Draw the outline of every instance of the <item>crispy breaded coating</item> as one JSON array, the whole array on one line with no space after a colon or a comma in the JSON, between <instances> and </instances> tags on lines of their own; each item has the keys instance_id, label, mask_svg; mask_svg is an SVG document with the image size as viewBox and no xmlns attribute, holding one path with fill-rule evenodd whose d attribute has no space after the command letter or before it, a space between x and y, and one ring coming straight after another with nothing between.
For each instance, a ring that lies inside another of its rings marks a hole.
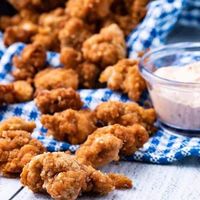
<instances>
[{"instance_id":1,"label":"crispy breaded coating","mask_svg":"<svg viewBox=\"0 0 200 200\"><path fill-rule=\"evenodd\" d=\"M28 101L32 99L33 95L33 89L31 85L28 82L24 81L15 81L15 82L4 85L5 84L0 84L0 104L10 104L15 103Z\"/></svg>"},{"instance_id":2,"label":"crispy breaded coating","mask_svg":"<svg viewBox=\"0 0 200 200\"><path fill-rule=\"evenodd\" d=\"M53 31L51 28L47 27L39 27L38 32L38 33L34 35L31 39L31 42L34 44L42 45L46 50L58 52L60 51L60 43L58 39L58 33L57 31Z\"/></svg>"},{"instance_id":3,"label":"crispy breaded coating","mask_svg":"<svg viewBox=\"0 0 200 200\"><path fill-rule=\"evenodd\" d=\"M16 25L21 22L21 17L18 15L16 15L12 17L10 16L0 16L0 30L6 31L4 30L10 26L12 26Z\"/></svg>"},{"instance_id":4,"label":"crispy breaded coating","mask_svg":"<svg viewBox=\"0 0 200 200\"><path fill-rule=\"evenodd\" d=\"M4 40L4 45L8 46L16 42L19 42L30 43L31 39L31 37L37 33L38 27L34 24L31 22L27 22L29 21L20 23L20 25L10 26L5 29L3 41Z\"/></svg>"},{"instance_id":5,"label":"crispy breaded coating","mask_svg":"<svg viewBox=\"0 0 200 200\"><path fill-rule=\"evenodd\" d=\"M112 66L107 67L102 73L100 76L99 81L102 83L107 83L107 85L110 89L115 90L122 90L123 92L128 94L129 98L133 100L138 101L142 93L146 88L146 85L144 80L141 76L138 69L138 65L137 61L128 59L122 59L116 64Z\"/></svg>"},{"instance_id":6,"label":"crispy breaded coating","mask_svg":"<svg viewBox=\"0 0 200 200\"><path fill-rule=\"evenodd\" d=\"M36 128L36 124L32 121L26 121L23 119L19 117L11 117L1 122L0 123L0 132L11 130L19 130L26 131L31 133Z\"/></svg>"},{"instance_id":7,"label":"crispy breaded coating","mask_svg":"<svg viewBox=\"0 0 200 200\"><path fill-rule=\"evenodd\" d=\"M41 143L37 140L31 138L31 134L28 132L21 130L8 130L6 131L1 131L0 134L0 173L5 176L10 177L14 176L18 176L21 172L23 168L31 159L33 157L36 155L43 153L45 149Z\"/></svg>"},{"instance_id":8,"label":"crispy breaded coating","mask_svg":"<svg viewBox=\"0 0 200 200\"><path fill-rule=\"evenodd\" d=\"M68 109L64 111L59 113L55 113L54 115L42 115L41 119L41 123L42 123L44 127L48 129L48 135L52 135L55 139L59 140L66 141L72 144L80 144L84 142L87 138L96 128L95 123L96 123L96 119L94 113L88 110L84 110L78 111L70 109Z\"/></svg>"},{"instance_id":9,"label":"crispy breaded coating","mask_svg":"<svg viewBox=\"0 0 200 200\"><path fill-rule=\"evenodd\" d=\"M112 25L106 27L102 29L101 30L99 34L95 34L88 39L83 43L83 49L82 47L83 54L85 59L91 62L95 63L99 65L103 68L107 67L107 66L115 64L118 60L125 58L126 54L126 47L123 33L120 29L116 24L110 24Z\"/></svg>"},{"instance_id":10,"label":"crispy breaded coating","mask_svg":"<svg viewBox=\"0 0 200 200\"><path fill-rule=\"evenodd\" d=\"M131 155L140 148L149 140L149 136L145 128L139 124L135 124L127 127L117 124L114 125L106 126L102 128L99 128L90 135L88 137L85 143L83 143L77 151L76 156L79 162L95 167L95 168L106 165L112 161L115 161L119 159L119 155Z\"/></svg>"},{"instance_id":11,"label":"crispy breaded coating","mask_svg":"<svg viewBox=\"0 0 200 200\"><path fill-rule=\"evenodd\" d=\"M58 7L60 8L57 8L49 12L43 13L40 15L38 25L39 23L39 26L45 27L49 27L50 29L56 31L54 30L59 31L59 28L63 28L65 23L69 18L70 17L65 14L64 8Z\"/></svg>"},{"instance_id":12,"label":"crispy breaded coating","mask_svg":"<svg viewBox=\"0 0 200 200\"><path fill-rule=\"evenodd\" d=\"M116 189L124 188L128 188L128 189L132 188L132 181L127 177L123 175L119 174L109 173L108 175L112 180L114 183Z\"/></svg>"},{"instance_id":13,"label":"crispy breaded coating","mask_svg":"<svg viewBox=\"0 0 200 200\"><path fill-rule=\"evenodd\" d=\"M73 49L75 48L69 47L64 47L61 49L60 56L60 62L65 65L64 66L65 68L69 68L76 69L78 65L82 62L82 53L80 51Z\"/></svg>"},{"instance_id":14,"label":"crispy breaded coating","mask_svg":"<svg viewBox=\"0 0 200 200\"><path fill-rule=\"evenodd\" d=\"M34 79L34 84L36 88L39 92L39 90L47 89L49 90L59 88L68 88L70 87L77 90L79 82L78 79L78 74L73 69L57 68L51 68L49 67L37 73Z\"/></svg>"},{"instance_id":15,"label":"crispy breaded coating","mask_svg":"<svg viewBox=\"0 0 200 200\"><path fill-rule=\"evenodd\" d=\"M75 200L83 193L88 193L90 192L102 194L106 194L110 192L115 189L115 185L116 181L113 181L108 175L94 169L94 168L79 163L74 156L67 154L63 152L57 152L53 153L46 153L39 155L35 157L25 166L21 175L21 179L22 184L29 187L32 191L37 192L47 192L53 199L60 200ZM116 173L115 177L119 176Z\"/></svg>"},{"instance_id":16,"label":"crispy breaded coating","mask_svg":"<svg viewBox=\"0 0 200 200\"><path fill-rule=\"evenodd\" d=\"M16 80L28 80L33 78L36 73L45 67L46 61L46 51L44 47L38 44L29 44L31 45L27 45L23 50L20 56L15 55L13 58L13 63L16 68L12 73Z\"/></svg>"},{"instance_id":17,"label":"crispy breaded coating","mask_svg":"<svg viewBox=\"0 0 200 200\"><path fill-rule=\"evenodd\" d=\"M27 9L36 10L41 12L42 11L47 11L55 8L61 6L63 6L66 1L67 0L44 0L46 1L40 0L19 0L21 1L17 0L8 0L10 4L18 10Z\"/></svg>"},{"instance_id":18,"label":"crispy breaded coating","mask_svg":"<svg viewBox=\"0 0 200 200\"><path fill-rule=\"evenodd\" d=\"M154 108L146 109L133 102L126 103L115 101L107 101L109 102L104 102L98 105L95 110L97 119L102 123L105 125L120 124L124 126L130 126L135 124L138 123L145 127L149 133L150 134L152 134L155 130L154 124L156 120L156 114Z\"/></svg>"},{"instance_id":19,"label":"crispy breaded coating","mask_svg":"<svg viewBox=\"0 0 200 200\"><path fill-rule=\"evenodd\" d=\"M79 80L80 88L95 88L97 85L98 79L100 72L99 68L94 64L88 62L84 62L79 65L78 66L76 70L79 76Z\"/></svg>"},{"instance_id":20,"label":"crispy breaded coating","mask_svg":"<svg viewBox=\"0 0 200 200\"><path fill-rule=\"evenodd\" d=\"M35 99L36 104L40 111L45 114L54 114L52 113L63 111L63 110L71 108L72 109L79 110L83 106L83 102L81 100L80 96L74 89L70 88L58 88L50 91L46 90L43 90L38 93Z\"/></svg>"},{"instance_id":21,"label":"crispy breaded coating","mask_svg":"<svg viewBox=\"0 0 200 200\"><path fill-rule=\"evenodd\" d=\"M96 168L97 167L104 166L113 161L118 161L119 159L119 154L123 144L122 140L111 134L107 133L107 134L102 133L97 135L97 134L89 136L85 143L83 143L79 150L76 153L76 154L78 161L87 165L91 165Z\"/></svg>"},{"instance_id":22,"label":"crispy breaded coating","mask_svg":"<svg viewBox=\"0 0 200 200\"><path fill-rule=\"evenodd\" d=\"M108 15L110 11L110 7L113 1L114 0L70 0L67 2L66 9L66 13L69 13L69 15L83 19L88 21L92 21L104 18Z\"/></svg>"},{"instance_id":23,"label":"crispy breaded coating","mask_svg":"<svg viewBox=\"0 0 200 200\"><path fill-rule=\"evenodd\" d=\"M90 37L92 33L91 32L90 28L83 20L76 18L71 18L66 22L64 27L59 33L59 39L61 43L61 47L71 47L77 50L80 50L82 46L82 44L86 39Z\"/></svg>"}]
</instances>

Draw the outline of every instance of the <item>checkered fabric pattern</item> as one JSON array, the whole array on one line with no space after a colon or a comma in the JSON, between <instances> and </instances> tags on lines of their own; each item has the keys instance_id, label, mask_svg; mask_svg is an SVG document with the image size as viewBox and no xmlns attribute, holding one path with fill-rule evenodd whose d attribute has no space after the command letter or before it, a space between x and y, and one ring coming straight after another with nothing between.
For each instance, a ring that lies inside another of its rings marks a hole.
<instances>
[{"instance_id":1,"label":"checkered fabric pattern","mask_svg":"<svg viewBox=\"0 0 200 200\"><path fill-rule=\"evenodd\" d=\"M196 12L192 13L187 10L186 5L195 5L200 6L199 1L192 1L197 3L191 4L191 1L179 0L159 0L151 3L149 6L147 15L143 22L128 36L127 43L130 57L135 57L135 52L143 50L147 48L157 46L163 44L167 35L173 28L177 22L183 23L183 20L188 25L186 22L189 14L192 18L197 16ZM134 160L162 164L167 164L181 159L188 156L200 156L200 138L190 138L182 136L175 136L167 133L160 129L159 129L142 148L133 155L123 158L124 159L130 161ZM33 100L31 102L9 105L4 105L0 107L0 121L13 116L19 116L28 120L33 120L36 122L37 126L33 133L33 137L39 139L46 147L48 151L61 151L70 150L71 152L75 152L79 146L57 141L50 137L45 136L47 131L41 124L39 120L40 116L40 113ZM3 36L0 32L0 83L6 83L12 81L13 77L9 73L15 68L12 65L12 57L16 54L20 54L25 45L21 43L17 43L12 45L6 49L4 46L1 37ZM105 89L91 90L80 90L79 93L84 103L84 107L94 109L99 103L111 100L116 100L125 102L129 101L128 97L123 94L114 92L106 88ZM60 67L59 58L59 54L52 52L48 52L47 60L48 64L54 67ZM144 104L148 101L148 96L145 92L141 99L140 104ZM199 22L195 17L194 21ZM188 13L188 14L184 14L183 12Z\"/></svg>"}]
</instances>

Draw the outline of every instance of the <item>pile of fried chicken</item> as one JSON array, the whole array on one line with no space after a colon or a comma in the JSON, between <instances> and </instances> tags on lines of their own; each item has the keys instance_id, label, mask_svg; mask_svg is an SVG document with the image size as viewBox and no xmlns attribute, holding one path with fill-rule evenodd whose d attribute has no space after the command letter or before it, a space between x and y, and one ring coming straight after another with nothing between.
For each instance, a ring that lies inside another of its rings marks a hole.
<instances>
[{"instance_id":1,"label":"pile of fried chicken","mask_svg":"<svg viewBox=\"0 0 200 200\"><path fill-rule=\"evenodd\" d=\"M146 83L139 73L137 60L126 59L127 53L125 38L142 19L145 15L148 0L48 0L44 1L38 0L8 0L18 12L13 16L0 16L0 28L4 33L4 43L8 46L16 42L23 42L27 44L20 54L13 57L13 68L11 72L15 80L8 84L0 84L0 105L24 102L34 100L41 114L40 122L48 130L47 135L57 140L81 146L73 155L69 152L60 152L48 153L43 145L39 140L32 138L31 134L36 127L36 123L17 117L13 117L3 120L0 124L0 173L7 177L20 177L21 182L24 186L28 186L33 192L43 192L47 193L56 200L75 200L83 193L93 193L106 194L115 189L132 188L132 181L123 175L111 173L107 174L97 170L101 167L118 160L122 157L131 155L144 145L155 131L156 114L153 108L143 108L136 103L146 88ZM125 103L117 101L110 101L101 103L93 110L83 108L83 102L76 90L85 88L94 89L106 86L110 89L120 91L127 94L129 98L135 101ZM60 62L63 66L56 68L47 65L47 50L60 52Z\"/></svg>"}]
</instances>

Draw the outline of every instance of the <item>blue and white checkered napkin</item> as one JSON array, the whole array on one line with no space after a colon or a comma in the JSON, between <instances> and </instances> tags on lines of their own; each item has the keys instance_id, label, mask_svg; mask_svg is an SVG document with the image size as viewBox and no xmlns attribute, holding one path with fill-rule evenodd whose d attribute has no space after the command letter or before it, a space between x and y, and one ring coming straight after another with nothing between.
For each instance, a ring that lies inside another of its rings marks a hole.
<instances>
[{"instance_id":1,"label":"blue and white checkered napkin","mask_svg":"<svg viewBox=\"0 0 200 200\"><path fill-rule=\"evenodd\" d=\"M127 40L130 58L134 56L136 51L140 51L150 47L158 46L164 43L166 37L173 28L177 22L188 25L192 20L192 25L196 25L200 20L198 20L200 16L200 5L199 1L174 0L158 0L160 1L155 1L150 4L147 15L143 22L130 35ZM124 158L125 159L131 161L135 160L156 163L162 164L174 162L188 156L200 156L200 138L191 138L180 136L174 136L167 133L160 129L150 139L144 146L144 147L131 156ZM0 107L0 121L14 115L29 120L33 120L36 122L37 126L32 136L43 142L49 151L60 151L69 150L73 152L78 148L78 145L71 145L65 142L59 142L51 138L46 136L46 131L42 126L39 120L40 114L34 102L30 102L10 105L5 105ZM79 90L81 97L85 104L84 106L93 109L100 103L110 100L116 100L125 102L129 101L126 95L112 91L108 89L100 89L96 90ZM21 43L12 44L7 50L3 45L1 37L3 36L0 32L0 57L2 56L0 63L0 83L6 83L12 81L13 79L9 72L14 68L11 61L14 54L20 54L25 45ZM59 67L59 54L53 52L49 52L47 62L52 66ZM142 104L146 99L145 94L140 103ZM199 11L197 8L199 5Z\"/></svg>"}]
</instances>

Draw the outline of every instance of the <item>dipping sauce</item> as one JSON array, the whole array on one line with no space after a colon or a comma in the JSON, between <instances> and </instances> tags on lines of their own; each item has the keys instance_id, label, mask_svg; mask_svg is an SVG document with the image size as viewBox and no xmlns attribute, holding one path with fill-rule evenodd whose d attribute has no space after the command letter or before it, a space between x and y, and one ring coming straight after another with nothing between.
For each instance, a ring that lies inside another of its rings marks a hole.
<instances>
[{"instance_id":1,"label":"dipping sauce","mask_svg":"<svg viewBox=\"0 0 200 200\"><path fill-rule=\"evenodd\" d=\"M170 126L177 128L188 130L200 130L200 87L194 84L193 88L189 87L183 83L200 83L200 62L196 62L191 64L183 66L178 67L174 66L164 67L157 69L153 74L157 76L168 80L182 82L183 86L178 87L173 86L173 81L171 85L164 85L157 82L156 84L152 84L149 90L152 101L158 116L161 121Z\"/></svg>"}]
</instances>

